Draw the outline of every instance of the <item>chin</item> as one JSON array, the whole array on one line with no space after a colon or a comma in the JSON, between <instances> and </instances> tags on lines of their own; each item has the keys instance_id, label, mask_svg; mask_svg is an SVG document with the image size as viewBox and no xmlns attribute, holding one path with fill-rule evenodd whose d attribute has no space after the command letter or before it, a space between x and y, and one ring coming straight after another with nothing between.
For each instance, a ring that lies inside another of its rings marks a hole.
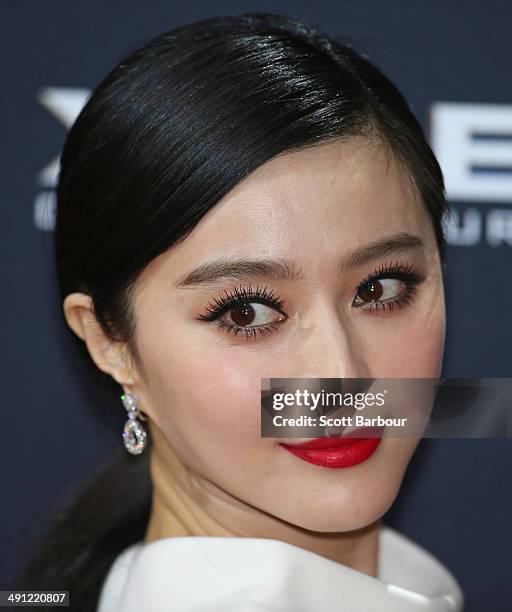
<instances>
[{"instance_id":1,"label":"chin","mask_svg":"<svg viewBox=\"0 0 512 612\"><path fill-rule=\"evenodd\" d=\"M391 506L396 498L396 494L390 494L389 496L376 499L369 500L368 497L357 504L357 509L352 505L341 504L337 506L329 505L327 508L324 504L316 513L291 517L295 520L288 521L304 529L316 532L332 533L347 532L363 529L379 520Z\"/></svg>"},{"instance_id":2,"label":"chin","mask_svg":"<svg viewBox=\"0 0 512 612\"><path fill-rule=\"evenodd\" d=\"M275 508L273 513L288 522L305 529L317 532L337 532L352 531L364 528L378 520L390 509L398 495L413 447L410 441L387 439L383 454L365 465L365 469L349 470L340 470L344 477L334 481L330 478L325 478L328 474L322 474L323 478L310 480L310 486L304 489L304 478L295 487L288 482L287 493L278 500L279 508Z\"/></svg>"}]
</instances>

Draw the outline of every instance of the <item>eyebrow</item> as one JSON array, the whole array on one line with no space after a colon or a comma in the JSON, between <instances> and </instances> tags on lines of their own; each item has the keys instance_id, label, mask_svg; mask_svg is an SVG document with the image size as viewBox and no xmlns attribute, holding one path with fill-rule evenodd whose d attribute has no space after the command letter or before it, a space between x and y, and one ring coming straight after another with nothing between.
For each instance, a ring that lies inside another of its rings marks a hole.
<instances>
[{"instance_id":1,"label":"eyebrow","mask_svg":"<svg viewBox=\"0 0 512 612\"><path fill-rule=\"evenodd\" d=\"M290 281L304 280L303 273L294 263L281 258L275 259L240 259L232 260L224 258L218 258L200 265L177 281L176 286L178 288L215 284L222 280L237 279L245 279L258 276L275 280ZM359 247L341 259L338 263L337 269L341 274L345 274L382 257L399 254L408 251L424 248L425 244L420 237L404 232L400 232Z\"/></svg>"}]
</instances>

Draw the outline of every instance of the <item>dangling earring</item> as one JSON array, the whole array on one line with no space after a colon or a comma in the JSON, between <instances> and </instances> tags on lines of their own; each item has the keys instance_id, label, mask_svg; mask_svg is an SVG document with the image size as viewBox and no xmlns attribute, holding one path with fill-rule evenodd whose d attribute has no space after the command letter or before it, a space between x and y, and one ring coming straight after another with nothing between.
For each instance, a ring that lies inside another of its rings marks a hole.
<instances>
[{"instance_id":1,"label":"dangling earring","mask_svg":"<svg viewBox=\"0 0 512 612\"><path fill-rule=\"evenodd\" d=\"M128 419L124 426L123 437L124 445L128 452L135 455L142 453L147 444L147 434L139 419L141 415L137 407L135 394L125 393L121 395L122 402L128 413Z\"/></svg>"}]
</instances>

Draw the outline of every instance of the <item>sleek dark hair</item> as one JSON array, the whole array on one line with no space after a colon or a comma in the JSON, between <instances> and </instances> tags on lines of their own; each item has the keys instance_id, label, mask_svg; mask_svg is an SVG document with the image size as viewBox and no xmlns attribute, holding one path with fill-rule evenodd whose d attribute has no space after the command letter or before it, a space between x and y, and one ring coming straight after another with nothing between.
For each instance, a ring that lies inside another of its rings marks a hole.
<instances>
[{"instance_id":1,"label":"sleek dark hair","mask_svg":"<svg viewBox=\"0 0 512 612\"><path fill-rule=\"evenodd\" d=\"M275 13L259 12L205 19L161 34L121 61L97 86L69 132L62 153L57 195L55 253L61 300L75 290L91 295L96 317L109 339L127 343L138 366L144 371L134 340L135 322L130 294L137 276L156 257L187 237L201 218L250 172L279 154L359 135L379 140L398 158L414 183L431 218L442 262L445 244L441 219L447 210L442 173L420 125L401 93L381 71L339 38L327 36L298 19ZM21 589L70 589L75 610L95 610L103 581L114 558L130 544L143 539L151 505L151 484L147 453L133 458L123 449L61 515L23 575ZM74 335L79 350L103 381L108 404L120 407L121 386L94 366L84 343Z\"/></svg>"}]
</instances>

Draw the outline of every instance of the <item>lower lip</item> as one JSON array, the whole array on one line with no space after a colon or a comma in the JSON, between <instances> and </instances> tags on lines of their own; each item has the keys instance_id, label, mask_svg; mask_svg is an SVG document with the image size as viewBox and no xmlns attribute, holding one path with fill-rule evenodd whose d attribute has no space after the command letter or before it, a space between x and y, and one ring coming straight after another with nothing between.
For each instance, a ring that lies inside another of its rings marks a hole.
<instances>
[{"instance_id":1,"label":"lower lip","mask_svg":"<svg viewBox=\"0 0 512 612\"><path fill-rule=\"evenodd\" d=\"M373 455L379 445L381 438L359 438L347 445L338 447L319 449L308 449L286 444L280 443L283 448L299 458L310 463L323 467L334 468L344 468L351 467L365 461Z\"/></svg>"}]
</instances>

